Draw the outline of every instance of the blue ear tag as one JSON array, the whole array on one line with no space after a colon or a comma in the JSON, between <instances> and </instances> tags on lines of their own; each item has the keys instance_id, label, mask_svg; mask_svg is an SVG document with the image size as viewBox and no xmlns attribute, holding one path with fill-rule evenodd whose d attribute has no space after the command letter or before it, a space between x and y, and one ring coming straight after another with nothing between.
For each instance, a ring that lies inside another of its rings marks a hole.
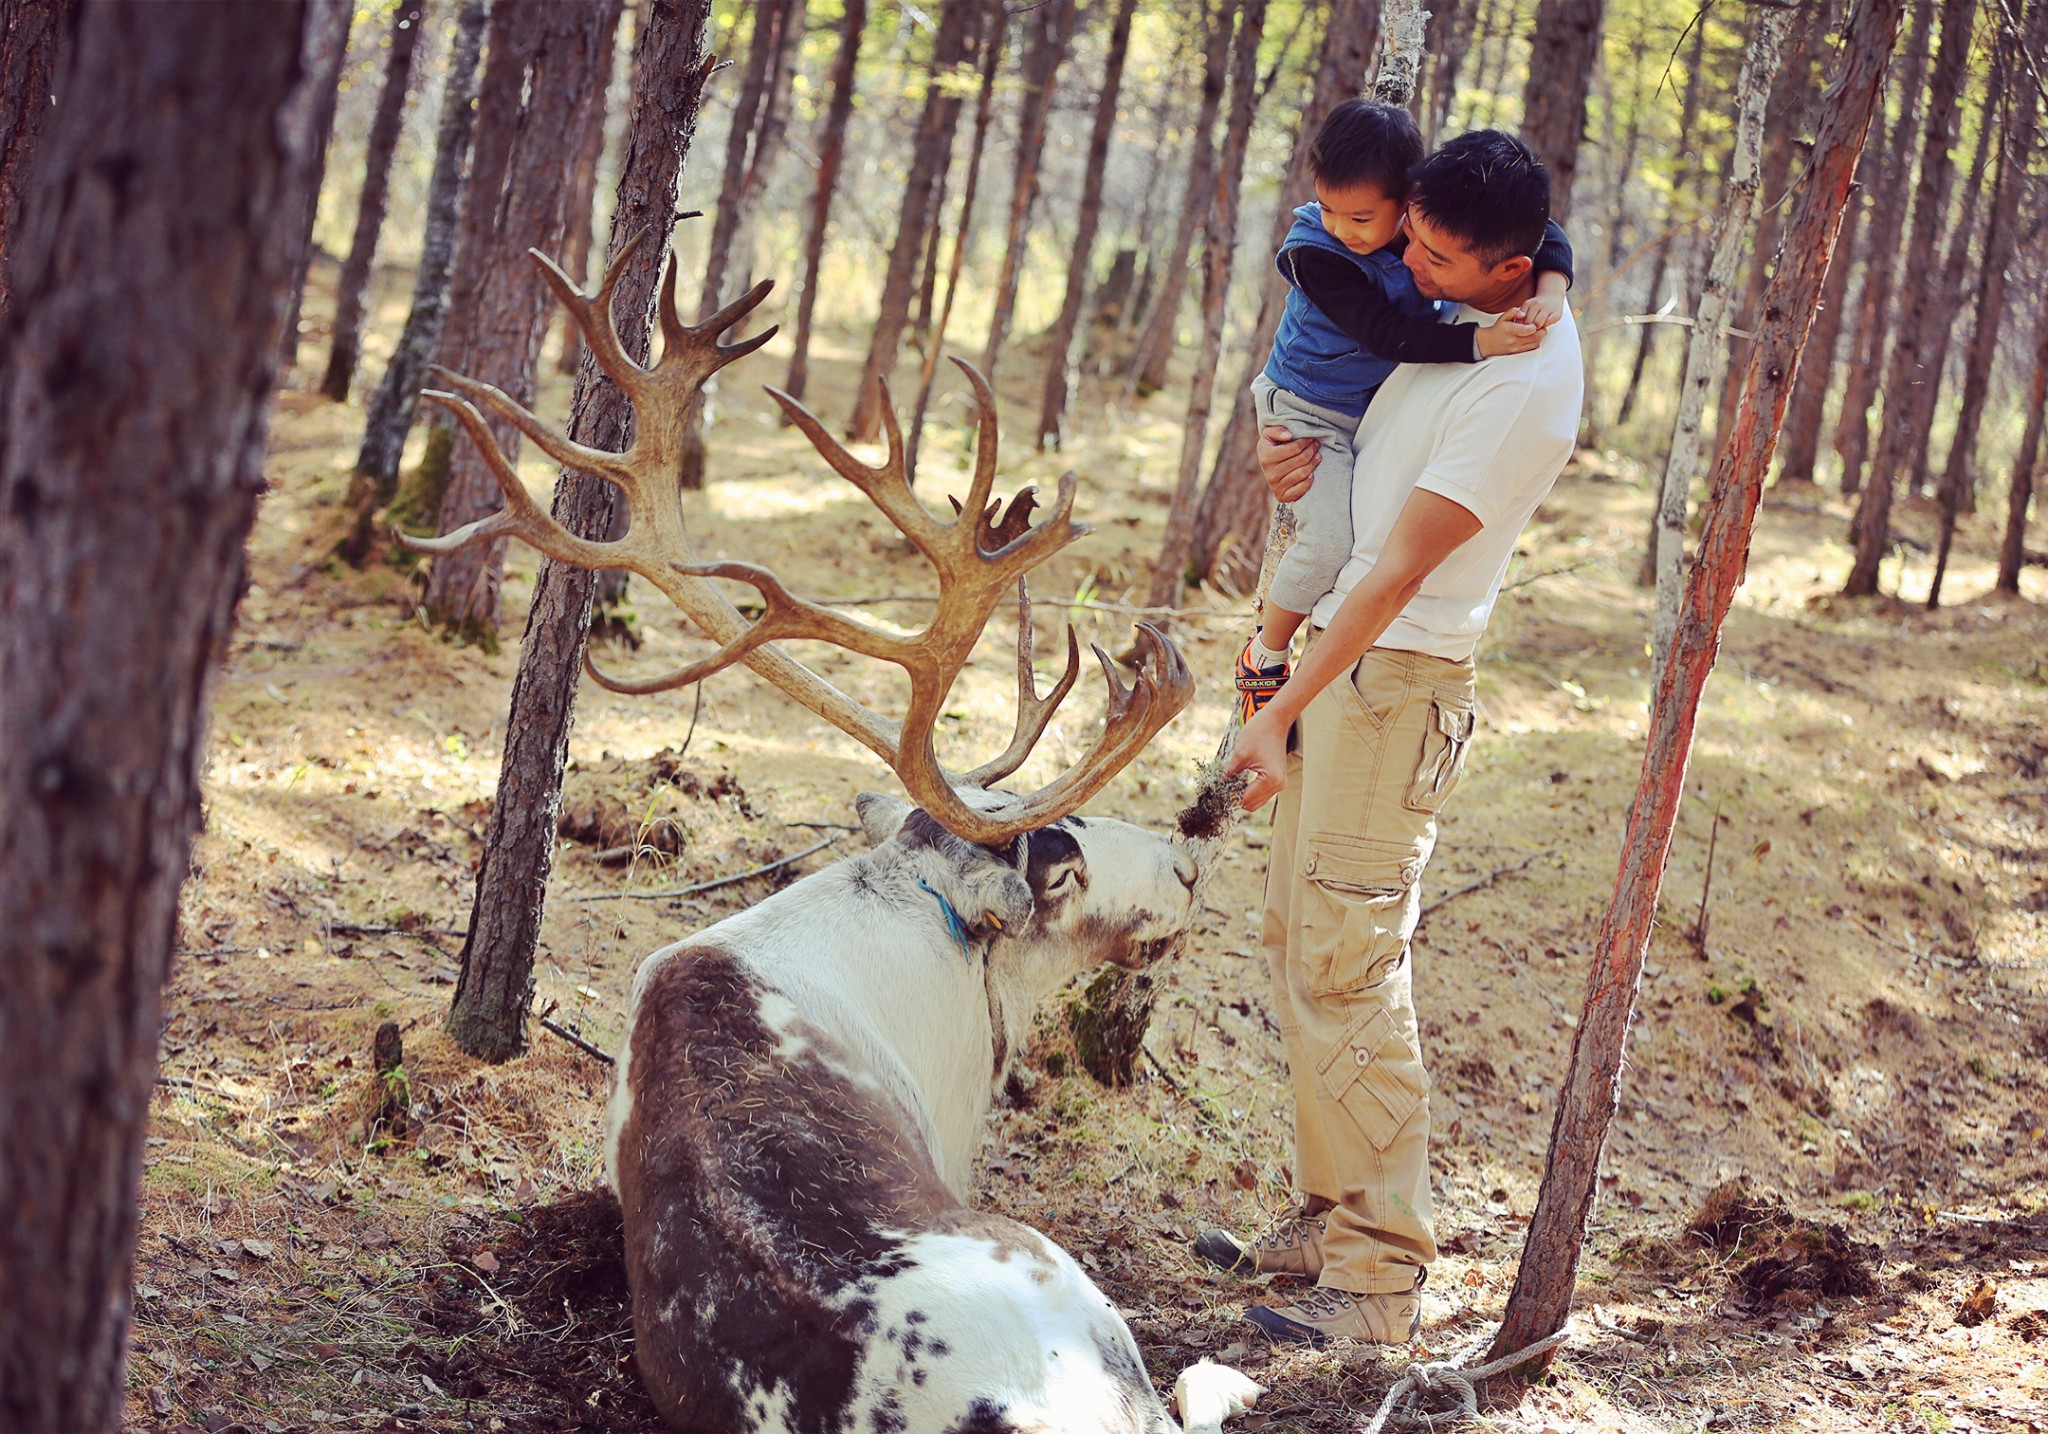
<instances>
[{"instance_id":1,"label":"blue ear tag","mask_svg":"<svg viewBox=\"0 0 2048 1434\"><path fill-rule=\"evenodd\" d=\"M946 898L929 885L923 878L919 876L916 883L937 901L947 925L949 933L962 952L963 958L972 964L973 955L967 926L956 910Z\"/></svg>"}]
</instances>

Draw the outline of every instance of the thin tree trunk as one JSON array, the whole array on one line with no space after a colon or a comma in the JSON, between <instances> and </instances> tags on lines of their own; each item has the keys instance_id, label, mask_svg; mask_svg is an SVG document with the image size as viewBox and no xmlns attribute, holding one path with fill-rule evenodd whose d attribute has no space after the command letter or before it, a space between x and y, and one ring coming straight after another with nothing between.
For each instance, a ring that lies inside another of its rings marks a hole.
<instances>
[{"instance_id":1,"label":"thin tree trunk","mask_svg":"<svg viewBox=\"0 0 2048 1434\"><path fill-rule=\"evenodd\" d=\"M588 281L590 254L595 235L598 169L604 153L612 79L617 61L617 27L624 5L609 6L613 33L607 37L608 55L598 101L589 107L570 174L568 207L569 225L560 264L579 284ZM556 367L559 374L572 375L579 372L584 352L581 331L572 323L564 322Z\"/></svg>"},{"instance_id":2,"label":"thin tree trunk","mask_svg":"<svg viewBox=\"0 0 2048 1434\"><path fill-rule=\"evenodd\" d=\"M936 303L936 297L939 253L943 243L945 208L951 174L951 147L950 143L937 175L934 197L930 208L929 225L922 245L916 307L908 331L913 343L922 345L930 330Z\"/></svg>"},{"instance_id":3,"label":"thin tree trunk","mask_svg":"<svg viewBox=\"0 0 2048 1434\"><path fill-rule=\"evenodd\" d=\"M1248 590L1256 582L1267 536L1272 499L1256 464L1257 421L1248 387L1240 384L1197 510L1191 558L1194 568L1206 577L1225 576L1237 589ZM1315 135L1332 108L1364 91L1366 73L1379 44L1381 0L1332 0L1321 60L1309 103L1303 110L1282 181L1266 252L1277 253L1294 219L1290 199L1310 191L1309 151ZM1259 316L1247 348L1253 374L1262 366L1276 336L1288 289L1275 270L1267 264Z\"/></svg>"},{"instance_id":4,"label":"thin tree trunk","mask_svg":"<svg viewBox=\"0 0 2048 1434\"><path fill-rule=\"evenodd\" d=\"M1518 1270L1489 1359L1509 1357L1562 1328L1569 1313L1608 1127L1617 1108L1625 1044L1687 771L1701 695L1717 654L1721 629L1744 572L1754 521L1777 432L1835 238L1856 162L1880 99L1887 55L1896 36L1903 0L1858 0L1847 23L1840 75L1827 98L1810 165L1787 229L1786 262L1775 277L1763 310L1768 317L1750 356L1738 424L1714 465L1700 549L1670 658L1660 671L1640 781L1629 815L1613 897L1598 934L1584 1013L1578 1022L1553 1127L1545 1173ZM1522 1365L1523 1374L1548 1363L1546 1356Z\"/></svg>"},{"instance_id":5,"label":"thin tree trunk","mask_svg":"<svg viewBox=\"0 0 2048 1434\"><path fill-rule=\"evenodd\" d=\"M8 272L20 218L20 196L31 179L33 160L54 101L52 77L60 42L69 29L76 0L30 0L0 5L0 315L10 306Z\"/></svg>"},{"instance_id":6,"label":"thin tree trunk","mask_svg":"<svg viewBox=\"0 0 2048 1434\"><path fill-rule=\"evenodd\" d=\"M981 372L993 383L1002 348L1008 334L1026 253L1028 232L1039 191L1039 168L1058 74L1076 25L1076 0L1047 0L1030 11L1028 45L1024 56L1018 132L1014 153L1012 191L989 331L980 359Z\"/></svg>"},{"instance_id":7,"label":"thin tree trunk","mask_svg":"<svg viewBox=\"0 0 2048 1434\"><path fill-rule=\"evenodd\" d=\"M1229 66L1232 6L1221 2L1209 8L1206 24L1201 100L1191 133L1186 188L1172 246L1160 272L1152 312L1132 353L1130 370L1136 392L1142 396L1163 389L1176 342L1179 316L1195 237L1205 226L1217 197L1215 125L1221 107Z\"/></svg>"},{"instance_id":8,"label":"thin tree trunk","mask_svg":"<svg viewBox=\"0 0 2048 1434\"><path fill-rule=\"evenodd\" d=\"M511 698L500 777L486 833L458 985L447 1025L460 1045L485 1059L502 1060L523 1051L533 968L553 850L565 760L598 574L546 560L541 565ZM674 223L677 180L694 135L711 58L704 44L712 0L646 0L636 44L636 83L607 252L607 265L638 235L640 243L613 299L613 314L625 352L641 363L647 359L656 291ZM586 353L578 377L568 435L575 442L607 451L624 451L632 442L633 416L629 401ZM616 490L595 475L566 470L558 480L552 513L572 534L601 536L611 522Z\"/></svg>"},{"instance_id":9,"label":"thin tree trunk","mask_svg":"<svg viewBox=\"0 0 2048 1434\"><path fill-rule=\"evenodd\" d=\"M1843 595L1872 596L1877 592L1880 563L1889 547L1891 503L1908 449L1912 386L1924 379L1921 361L1931 306L1931 285L1916 282L1906 287L1904 312L1896 328L1885 378L1885 419L1868 481L1860 497L1854 525L1855 555ZM1942 0L1941 52L1931 79L1918 186L1908 256L1936 255L1953 173L1952 149L1959 122L1959 97L1966 75L1976 0Z\"/></svg>"},{"instance_id":10,"label":"thin tree trunk","mask_svg":"<svg viewBox=\"0 0 2048 1434\"><path fill-rule=\"evenodd\" d=\"M603 38L613 33L607 6L558 5L551 0L495 0L492 47L485 88L492 89L500 67L498 23L507 21L506 83L520 94L504 186L490 219L496 242L482 257L484 273L462 372L531 404L538 353L551 308L549 292L526 252L530 247L547 253L561 246L567 227L566 190L559 180L571 161L585 106L601 102L602 79L611 56ZM439 556L432 563L423 604L429 620L467 639L495 645L505 544L500 539ZM488 516L502 506L502 493L474 445L457 445L451 454L436 531L445 534ZM515 428L493 415L489 421L507 458L516 463L520 437Z\"/></svg>"},{"instance_id":11,"label":"thin tree trunk","mask_svg":"<svg viewBox=\"0 0 2048 1434\"><path fill-rule=\"evenodd\" d=\"M1813 484L1826 403L1834 377L1858 235L1868 207L1860 193L1853 192L1833 256L1783 429L1780 447L1780 468L1774 492L1796 485L1807 488Z\"/></svg>"},{"instance_id":12,"label":"thin tree trunk","mask_svg":"<svg viewBox=\"0 0 2048 1434\"><path fill-rule=\"evenodd\" d=\"M319 168L312 191L298 197L294 220L299 241L296 277L291 290L288 315L280 338L280 388L291 384L299 340L300 308L312 253L312 233L317 210L318 192L338 99L339 74L344 63L353 14L353 0L308 0L302 31L302 64L314 83L296 91L283 119L284 141L295 150L316 154Z\"/></svg>"},{"instance_id":13,"label":"thin tree trunk","mask_svg":"<svg viewBox=\"0 0 2048 1434\"><path fill-rule=\"evenodd\" d=\"M1441 46L1431 72L1430 99L1424 131L1426 143L1433 148L1448 127L1457 91L1457 84L1477 26L1479 0L1455 0L1442 22Z\"/></svg>"},{"instance_id":14,"label":"thin tree trunk","mask_svg":"<svg viewBox=\"0 0 2048 1434\"><path fill-rule=\"evenodd\" d=\"M1860 491L1869 441L1869 411L1876 394L1887 341L1893 326L1891 295L1900 259L1899 246L1911 200L1911 175L1930 52L1931 23L1936 9L1935 0L1925 0L1914 9L1910 39L1905 48L1906 72L1897 87L1902 109L1883 152L1881 165L1865 167L1871 179L1872 222L1866 226L1863 285L1853 329L1854 346L1832 444L1841 466L1841 494L1846 497Z\"/></svg>"},{"instance_id":15,"label":"thin tree trunk","mask_svg":"<svg viewBox=\"0 0 2048 1434\"><path fill-rule=\"evenodd\" d=\"M833 201L844 156L845 134L853 105L859 55L867 21L867 0L845 0L839 43L830 75L830 96L817 147L819 163L805 242L802 284L799 297L792 356L784 388L792 398L801 399L805 391L810 343L822 258Z\"/></svg>"},{"instance_id":16,"label":"thin tree trunk","mask_svg":"<svg viewBox=\"0 0 2048 1434\"><path fill-rule=\"evenodd\" d=\"M1112 132L1116 127L1117 109L1136 0L1120 0L1112 22L1087 159L1077 219L1077 228L1062 306L1049 336L1046 374L1036 436L1038 450L1060 445L1071 380L1069 370L1074 333L1079 323L1091 276L1094 242L1099 221L1104 171Z\"/></svg>"},{"instance_id":17,"label":"thin tree trunk","mask_svg":"<svg viewBox=\"0 0 2048 1434\"><path fill-rule=\"evenodd\" d=\"M1487 97L1487 107L1483 121L1476 106L1466 122L1468 128L1490 126L1498 113L1498 98L1505 76L1508 51L1511 45L1516 15L1516 0L1486 0L1487 8L1476 24L1479 49L1475 88Z\"/></svg>"},{"instance_id":18,"label":"thin tree trunk","mask_svg":"<svg viewBox=\"0 0 2048 1434\"><path fill-rule=\"evenodd\" d=\"M2020 576L2025 560L2025 540L2029 507L2032 499L2045 417L2048 417L2048 323L2039 323L2025 414L2024 430L2014 461L2008 495L2007 519L1994 588L2017 598Z\"/></svg>"},{"instance_id":19,"label":"thin tree trunk","mask_svg":"<svg viewBox=\"0 0 2048 1434\"><path fill-rule=\"evenodd\" d=\"M1569 216L1579 151L1584 136L1588 92L1600 59L1605 0L1539 0L1530 36L1531 52L1528 80L1524 90L1521 135L1543 161L1551 176L1551 216L1563 223Z\"/></svg>"},{"instance_id":20,"label":"thin tree trunk","mask_svg":"<svg viewBox=\"0 0 2048 1434\"><path fill-rule=\"evenodd\" d=\"M317 156L294 144L282 118L303 92L301 4L135 5L84 0L67 17L51 113L21 195L22 225L11 244L12 298L0 355L0 787L0 1209L0 1426L13 1434L112 1434L121 1427L140 1181L181 887L201 818L200 786L213 667L229 643L258 499L280 334L298 256L296 220L316 180Z\"/></svg>"},{"instance_id":21,"label":"thin tree trunk","mask_svg":"<svg viewBox=\"0 0 2048 1434\"><path fill-rule=\"evenodd\" d=\"M941 14L928 73L929 78L909 174L899 210L897 228L886 271L871 344L857 382L855 404L848 426L849 438L869 441L880 432L884 384L894 369L904 329L908 323L913 284L940 172L949 158L960 102L941 81L969 56L980 0L946 0Z\"/></svg>"},{"instance_id":22,"label":"thin tree trunk","mask_svg":"<svg viewBox=\"0 0 2048 1434\"><path fill-rule=\"evenodd\" d=\"M1152 572L1145 605L1160 608L1176 607L1193 548L1197 496L1235 247L1242 174L1254 112L1252 86L1265 15L1265 0L1252 0L1238 7L1238 25L1231 72L1231 104L1204 239L1203 322L1183 431L1176 481L1166 517L1161 550Z\"/></svg>"},{"instance_id":23,"label":"thin tree trunk","mask_svg":"<svg viewBox=\"0 0 2048 1434\"><path fill-rule=\"evenodd\" d=\"M339 403L347 400L359 356L362 325L371 270L386 209L391 162L400 133L416 48L426 11L425 0L411 0L394 10L384 81L366 145L365 171L350 250L339 275L328 366L319 388L325 396Z\"/></svg>"},{"instance_id":24,"label":"thin tree trunk","mask_svg":"<svg viewBox=\"0 0 2048 1434\"><path fill-rule=\"evenodd\" d=\"M921 438L938 365L957 294L973 220L987 136L993 112L993 98L1004 45L1007 15L1000 0L991 0L988 33L983 44L981 70L969 159L947 276L945 294L926 343L919 384L906 444L906 472L914 483Z\"/></svg>"},{"instance_id":25,"label":"thin tree trunk","mask_svg":"<svg viewBox=\"0 0 2048 1434\"><path fill-rule=\"evenodd\" d=\"M486 0L465 0L451 46L423 228L422 248L407 321L388 367L369 404L364 435L350 489L351 524L338 552L350 563L361 567L374 547L373 513L393 498L405 439L411 426L428 363L438 349L449 310L449 280L454 261L466 158L469 150L477 67L488 10Z\"/></svg>"},{"instance_id":26,"label":"thin tree trunk","mask_svg":"<svg viewBox=\"0 0 2048 1434\"><path fill-rule=\"evenodd\" d=\"M1789 21L1788 11L1773 8L1757 11L1735 98L1738 111L1737 134L1711 241L1712 258L1697 303L1684 366L1678 413L1662 480L1656 523L1656 600L1653 623L1653 670L1662 671L1677 627L1684 584L1684 543L1690 494L1701 447L1701 427L1709 398L1720 390L1729 353L1722 330L1745 236L1754 226L1759 194L1759 166L1766 110Z\"/></svg>"}]
</instances>

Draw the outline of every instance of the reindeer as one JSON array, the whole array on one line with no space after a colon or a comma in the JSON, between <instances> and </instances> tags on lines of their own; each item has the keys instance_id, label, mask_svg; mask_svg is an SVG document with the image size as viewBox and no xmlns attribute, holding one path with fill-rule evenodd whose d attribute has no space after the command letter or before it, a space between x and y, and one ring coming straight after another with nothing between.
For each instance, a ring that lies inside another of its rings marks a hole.
<instances>
[{"instance_id":1,"label":"reindeer","mask_svg":"<svg viewBox=\"0 0 2048 1434\"><path fill-rule=\"evenodd\" d=\"M1067 473L1043 522L1028 487L1006 507L991 501L998 445L994 394L981 374L962 362L978 409L975 460L966 499L942 519L914 496L899 427L885 394L887 453L879 467L862 464L789 395L768 390L834 470L860 489L935 566L941 600L925 630L902 637L799 597L765 567L694 560L673 475L685 408L711 374L766 342L774 330L728 347L718 337L766 298L767 282L693 327L676 318L672 257L659 292L663 358L644 367L624 353L609 314L631 245L587 295L542 254L533 255L604 371L634 403L636 436L619 455L574 444L496 388L440 371L452 390L424 395L450 409L480 447L506 498L501 511L438 539L400 538L426 554L514 535L565 564L629 569L667 595L719 648L663 678L626 682L588 666L601 685L625 693L673 690L740 662L870 748L899 776L911 801L863 794L858 814L874 846L646 959L637 973L609 1111L605 1164L622 1206L639 1372L669 1424L705 1434L999 1434L1172 1434L1176 1430L1116 1309L1069 1255L1034 1229L967 1206L969 1174L986 1115L1037 1005L1080 971L1105 962L1142 966L1182 932L1190 917L1196 865L1184 849L1133 825L1075 814L1188 702L1193 682L1179 653L1156 628L1138 627L1136 680L1127 685L1097 647L1108 691L1102 732L1073 767L1028 796L994 788L1022 765L1076 679L1080 654L1070 627L1063 676L1042 696L1034 679L1028 571L1089 531L1070 517L1077 481ZM932 736L947 694L1013 582L1018 595L1018 715L1007 750L958 776L939 763ZM558 461L615 483L631 513L626 536L606 543L570 534L534 504L489 432L479 405L512 424ZM900 723L860 705L773 644L813 638L902 667L912 688ZM1204 1362L1183 1374L1175 1392L1189 1429L1215 1427L1261 1392L1240 1374ZM711 580L739 580L761 594L763 615L749 621Z\"/></svg>"}]
</instances>

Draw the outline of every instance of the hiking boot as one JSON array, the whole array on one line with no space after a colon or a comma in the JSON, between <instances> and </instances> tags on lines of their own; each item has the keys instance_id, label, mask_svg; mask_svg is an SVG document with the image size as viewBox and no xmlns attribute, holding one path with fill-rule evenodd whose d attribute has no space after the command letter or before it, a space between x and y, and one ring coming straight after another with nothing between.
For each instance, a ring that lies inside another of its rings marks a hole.
<instances>
[{"instance_id":1,"label":"hiking boot","mask_svg":"<svg viewBox=\"0 0 2048 1434\"><path fill-rule=\"evenodd\" d=\"M1240 724L1247 721L1265 706L1287 681L1291 668L1285 661L1270 667L1257 667L1252 664L1252 647L1259 639L1259 632L1255 632L1241 651L1235 666L1235 685L1240 695Z\"/></svg>"},{"instance_id":2,"label":"hiking boot","mask_svg":"<svg viewBox=\"0 0 2048 1434\"><path fill-rule=\"evenodd\" d=\"M1278 1306L1252 1305L1245 1317L1276 1343L1306 1343L1320 1347L1340 1338L1385 1344L1404 1344L1414 1339L1420 1331L1420 1285L1410 1291L1387 1294L1360 1294L1319 1286L1291 1304Z\"/></svg>"},{"instance_id":3,"label":"hiking boot","mask_svg":"<svg viewBox=\"0 0 2048 1434\"><path fill-rule=\"evenodd\" d=\"M1284 1274L1314 1279L1321 1273L1323 1219L1298 1214L1279 1221L1250 1243L1223 1229L1209 1229L1195 1240L1193 1250L1200 1258L1230 1273L1249 1275Z\"/></svg>"}]
</instances>

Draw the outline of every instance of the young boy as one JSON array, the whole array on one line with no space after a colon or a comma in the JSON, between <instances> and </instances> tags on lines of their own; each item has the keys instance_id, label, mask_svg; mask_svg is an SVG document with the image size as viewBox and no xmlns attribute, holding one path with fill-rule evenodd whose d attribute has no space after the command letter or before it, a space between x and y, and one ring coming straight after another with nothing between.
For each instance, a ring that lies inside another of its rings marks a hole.
<instances>
[{"instance_id":1,"label":"young boy","mask_svg":"<svg viewBox=\"0 0 2048 1434\"><path fill-rule=\"evenodd\" d=\"M1286 681L1290 641L1309 610L1332 587L1352 548L1350 503L1355 433L1374 392L1398 364L1468 362L1533 349L1560 315L1571 275L1571 252L1562 230L1552 221L1533 262L1539 276L1537 298L1489 326L1440 323L1435 304L1420 295L1403 260L1406 172L1424 156L1420 134L1406 109L1354 99L1336 107L1316 134L1309 156L1318 202L1300 207L1276 261L1291 289L1268 363L1251 385L1259 422L1320 443L1313 485L1294 503L1297 537L1276 568L1262 621L1237 660L1236 679L1244 719L1256 713Z\"/></svg>"}]
</instances>

